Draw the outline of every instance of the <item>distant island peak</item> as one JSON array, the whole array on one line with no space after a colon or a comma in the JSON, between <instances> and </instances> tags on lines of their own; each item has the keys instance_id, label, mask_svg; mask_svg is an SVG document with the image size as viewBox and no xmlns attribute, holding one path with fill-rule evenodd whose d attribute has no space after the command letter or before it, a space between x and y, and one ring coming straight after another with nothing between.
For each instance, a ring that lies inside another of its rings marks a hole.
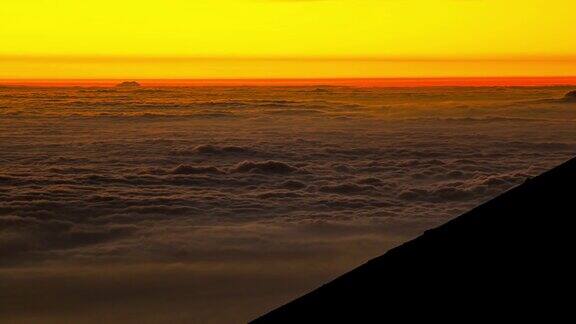
<instances>
[{"instance_id":1,"label":"distant island peak","mask_svg":"<svg viewBox=\"0 0 576 324\"><path fill-rule=\"evenodd\" d=\"M124 81L126 82L122 82L116 85L116 87L125 88L132 88L141 87L140 83L139 83L135 81Z\"/></svg>"}]
</instances>

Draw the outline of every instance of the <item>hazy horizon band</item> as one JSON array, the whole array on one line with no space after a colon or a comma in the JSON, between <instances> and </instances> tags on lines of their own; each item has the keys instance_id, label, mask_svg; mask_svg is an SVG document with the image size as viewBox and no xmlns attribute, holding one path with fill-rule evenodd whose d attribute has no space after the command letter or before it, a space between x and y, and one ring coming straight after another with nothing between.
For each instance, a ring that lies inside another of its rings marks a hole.
<instances>
[{"instance_id":1,"label":"hazy horizon band","mask_svg":"<svg viewBox=\"0 0 576 324\"><path fill-rule=\"evenodd\" d=\"M522 77L526 78L543 77L553 78L564 77L574 77L576 73L576 59L570 59L565 57L553 59L522 58L514 59L438 59L386 59L302 58L191 58L99 57L6 57L0 55L0 79L9 80L17 79L36 80L78 80L83 79L96 80L137 79L168 80L213 80L232 79L236 80L255 79L332 79L419 78L492 78L496 77L515 78Z\"/></svg>"},{"instance_id":2,"label":"hazy horizon band","mask_svg":"<svg viewBox=\"0 0 576 324\"><path fill-rule=\"evenodd\" d=\"M0 79L0 85L5 86L71 86L110 87L124 81L137 81L143 86L341 86L364 87L416 87L439 86L569 86L576 85L576 76L561 76L553 77L545 76L523 77L496 77L412 77L408 78L398 77L370 78L197 78L170 79L154 78L98 78L93 79L85 78L65 78L59 79L55 78L5 79Z\"/></svg>"}]
</instances>

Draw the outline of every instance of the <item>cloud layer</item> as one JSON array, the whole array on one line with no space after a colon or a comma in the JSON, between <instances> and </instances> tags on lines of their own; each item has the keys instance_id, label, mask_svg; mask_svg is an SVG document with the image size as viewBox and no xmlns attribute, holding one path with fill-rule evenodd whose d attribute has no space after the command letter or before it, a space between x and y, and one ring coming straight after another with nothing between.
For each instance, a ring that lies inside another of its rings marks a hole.
<instances>
[{"instance_id":1,"label":"cloud layer","mask_svg":"<svg viewBox=\"0 0 576 324\"><path fill-rule=\"evenodd\" d=\"M106 321L143 322L181 321L230 322L231 317L244 321L313 287L351 267L522 182L572 156L576 149L575 106L547 99L560 98L567 88L444 88L416 89L294 88L172 88L150 89L54 88L0 88L0 150L7 153L0 156L0 281L13 289L0 291L0 298L16 302L0 305L0 314L26 322L71 320L81 315L96 323L116 300L125 299L126 309L113 309ZM83 310L77 314L47 301L59 298ZM85 290L96 291L93 297L77 299L74 294ZM52 288L63 280L79 290ZM32 296L32 282L43 289L38 298ZM157 310L157 319L141 312L149 307ZM159 302L163 297L175 301L169 305ZM242 300L242 306L234 307L234 298Z\"/></svg>"}]
</instances>

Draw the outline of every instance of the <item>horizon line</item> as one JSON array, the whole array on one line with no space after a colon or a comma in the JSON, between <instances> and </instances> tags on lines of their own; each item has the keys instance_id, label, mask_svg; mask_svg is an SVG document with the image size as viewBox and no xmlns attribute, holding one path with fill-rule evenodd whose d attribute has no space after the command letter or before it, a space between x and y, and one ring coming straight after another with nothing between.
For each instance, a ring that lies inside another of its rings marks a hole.
<instances>
[{"instance_id":1,"label":"horizon line","mask_svg":"<svg viewBox=\"0 0 576 324\"><path fill-rule=\"evenodd\" d=\"M572 76L456 76L434 77L357 77L313 78L164 78L60 78L0 78L0 86L57 87L81 86L90 87L110 87L125 81L136 81L144 87L175 87L198 86L340 86L363 87L428 87L457 86L470 87L493 86L576 86L576 75Z\"/></svg>"}]
</instances>

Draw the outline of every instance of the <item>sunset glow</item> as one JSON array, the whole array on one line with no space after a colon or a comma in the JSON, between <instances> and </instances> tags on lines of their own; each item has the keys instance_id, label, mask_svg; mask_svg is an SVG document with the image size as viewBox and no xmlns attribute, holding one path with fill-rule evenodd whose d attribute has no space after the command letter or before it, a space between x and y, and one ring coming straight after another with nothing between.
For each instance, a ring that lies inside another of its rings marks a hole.
<instances>
[{"instance_id":1,"label":"sunset glow","mask_svg":"<svg viewBox=\"0 0 576 324\"><path fill-rule=\"evenodd\" d=\"M549 277L562 271L568 251L554 254L558 224L570 215L576 163L544 173L574 156L576 146L576 0L0 0L0 153L0 276L0 324L164 324L384 323L416 314L426 321L443 320L446 314L512 318L532 317L533 309L554 313L540 306L554 300ZM286 307L304 305L302 315L265 319ZM490 293L505 297L487 304L482 298ZM530 301L518 304L536 307L507 307L508 300ZM450 298L435 298L439 291Z\"/></svg>"},{"instance_id":2,"label":"sunset glow","mask_svg":"<svg viewBox=\"0 0 576 324\"><path fill-rule=\"evenodd\" d=\"M507 76L570 76L576 74L576 49L573 14L576 10L576 2L568 0L536 0L522 1L472 0L468 1L448 0L359 0L292 1L288 0L199 0L195 1L175 0L80 1L64 0L6 0L0 10L0 79L138 78L167 79L198 78L289 78Z\"/></svg>"}]
</instances>

